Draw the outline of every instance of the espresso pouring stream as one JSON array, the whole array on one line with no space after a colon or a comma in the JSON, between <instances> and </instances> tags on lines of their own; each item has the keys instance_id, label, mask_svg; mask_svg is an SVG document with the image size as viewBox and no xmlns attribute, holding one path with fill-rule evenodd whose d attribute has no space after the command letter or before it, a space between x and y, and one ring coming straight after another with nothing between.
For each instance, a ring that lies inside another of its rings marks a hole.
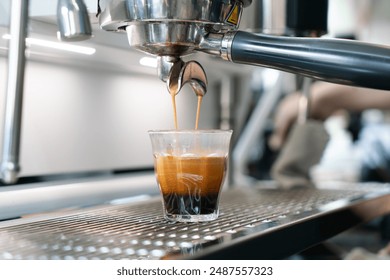
<instances>
[{"instance_id":1,"label":"espresso pouring stream","mask_svg":"<svg viewBox=\"0 0 390 280\"><path fill-rule=\"evenodd\" d=\"M177 116L176 103L175 96L179 93L181 89L186 83L190 84L198 99L197 104L197 108L195 125L195 129L198 129L201 105L203 97L206 93L207 89L207 78L204 70L200 64L195 61L191 61L184 63L180 60L172 66L169 77L167 81L167 87L172 99L173 108L174 114L174 118L175 130L179 129L178 124Z\"/></svg>"}]
</instances>

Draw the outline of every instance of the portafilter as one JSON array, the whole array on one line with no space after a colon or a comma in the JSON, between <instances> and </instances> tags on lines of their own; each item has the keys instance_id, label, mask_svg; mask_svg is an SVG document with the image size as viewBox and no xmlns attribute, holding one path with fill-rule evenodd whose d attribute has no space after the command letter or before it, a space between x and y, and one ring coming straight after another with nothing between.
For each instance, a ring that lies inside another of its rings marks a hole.
<instances>
[{"instance_id":1,"label":"portafilter","mask_svg":"<svg viewBox=\"0 0 390 280\"><path fill-rule=\"evenodd\" d=\"M159 58L159 75L162 80L167 81L173 65L181 61L181 57L196 51L200 51L221 57L236 63L257 65L308 76L317 79L335 83L390 90L390 47L342 39L311 38L273 35L248 32L238 30L243 9L251 4L252 0L99 0L100 11L99 20L101 28L108 31L121 32L127 32L130 46L147 53L155 55Z\"/></svg>"}]
</instances>

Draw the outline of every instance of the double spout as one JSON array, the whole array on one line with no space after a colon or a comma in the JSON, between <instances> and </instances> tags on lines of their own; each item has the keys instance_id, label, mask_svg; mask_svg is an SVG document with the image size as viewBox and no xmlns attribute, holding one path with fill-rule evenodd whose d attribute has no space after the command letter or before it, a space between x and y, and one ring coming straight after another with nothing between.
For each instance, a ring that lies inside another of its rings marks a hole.
<instances>
[{"instance_id":1,"label":"double spout","mask_svg":"<svg viewBox=\"0 0 390 280\"><path fill-rule=\"evenodd\" d=\"M207 77L205 72L203 68L199 63L195 61L184 62L179 57L165 56L158 57L158 62L159 76L162 81L166 82L167 86L168 92L173 95L177 95L185 84L189 84L197 96L204 96L207 91Z\"/></svg>"}]
</instances>

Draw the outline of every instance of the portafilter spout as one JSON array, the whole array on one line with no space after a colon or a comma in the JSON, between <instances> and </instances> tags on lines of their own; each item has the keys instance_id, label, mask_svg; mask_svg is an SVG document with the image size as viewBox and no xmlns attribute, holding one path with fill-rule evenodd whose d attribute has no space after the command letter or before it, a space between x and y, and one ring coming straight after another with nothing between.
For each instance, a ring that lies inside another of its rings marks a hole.
<instances>
[{"instance_id":1,"label":"portafilter spout","mask_svg":"<svg viewBox=\"0 0 390 280\"><path fill-rule=\"evenodd\" d=\"M184 85L188 83L192 88L198 99L198 104L196 116L195 129L198 128L200 112L200 108L203 98L207 91L207 78L204 70L198 62L194 61L190 61L185 63L181 60L177 60L172 66L166 82L167 83L168 91L174 100L176 95L178 94ZM175 112L175 123L176 129L178 128L177 123L176 114ZM176 109L174 104L174 109L176 113Z\"/></svg>"},{"instance_id":2,"label":"portafilter spout","mask_svg":"<svg viewBox=\"0 0 390 280\"><path fill-rule=\"evenodd\" d=\"M157 56L180 57L198 51L216 55L236 63L256 65L277 69L335 83L390 90L390 51L389 47L347 40L316 38L303 38L257 34L237 30L240 21L243 8L251 4L252 0L193 0L189 1L177 0L99 0L101 11L99 18L100 25L103 29L109 31L126 31L130 45L141 51Z\"/></svg>"},{"instance_id":3,"label":"portafilter spout","mask_svg":"<svg viewBox=\"0 0 390 280\"><path fill-rule=\"evenodd\" d=\"M173 95L177 95L184 85L188 83L192 88L194 92L197 96L204 96L207 91L207 77L205 72L203 68L199 63L195 61L191 61L184 63L181 61L175 63L171 69L167 82L168 91Z\"/></svg>"}]
</instances>

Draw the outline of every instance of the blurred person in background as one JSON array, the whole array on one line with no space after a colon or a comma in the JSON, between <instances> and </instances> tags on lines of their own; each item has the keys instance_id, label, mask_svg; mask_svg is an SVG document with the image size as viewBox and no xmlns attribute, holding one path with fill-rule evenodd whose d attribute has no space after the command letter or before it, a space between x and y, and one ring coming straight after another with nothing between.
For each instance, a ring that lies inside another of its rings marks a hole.
<instances>
[{"instance_id":1,"label":"blurred person in background","mask_svg":"<svg viewBox=\"0 0 390 280\"><path fill-rule=\"evenodd\" d=\"M352 145L348 148L352 148L357 155L351 160L358 160L360 171L359 180L368 181L390 182L390 123L387 117L390 106L390 92L365 88L360 88L317 81L312 84L310 92L310 103L309 118L324 121L329 120L329 117L337 115L347 123L341 128L351 134ZM360 41L390 46L390 1L384 0L347 0L341 1L329 0L328 31L328 37L355 38ZM298 105L301 93L295 92L286 96L279 104L274 117L274 129L269 139L269 145L272 150L278 152L286 141L288 133L298 117ZM325 159L332 147L328 147L324 154ZM330 123L330 129L334 128L335 123Z\"/></svg>"},{"instance_id":2,"label":"blurred person in background","mask_svg":"<svg viewBox=\"0 0 390 280\"><path fill-rule=\"evenodd\" d=\"M365 181L369 181L390 182L390 123L387 122L385 112L376 110L390 110L390 91L377 90L364 88L360 88L317 81L313 84L311 88L310 109L309 118L324 121L333 115L342 118L346 121L350 120L349 116L355 114L363 113L362 118L359 118L358 131L350 131L355 133L355 136L351 135L351 141L355 140L353 145L358 154L355 160L360 160L361 172L360 180ZM298 115L299 101L302 95L298 92L286 96L280 103L275 114L274 125L274 130L269 140L269 145L275 151L279 151L285 143L289 132L296 120ZM341 129L347 129L347 125L342 124ZM374 111L366 111L370 109L377 109Z\"/></svg>"},{"instance_id":3,"label":"blurred person in background","mask_svg":"<svg viewBox=\"0 0 390 280\"><path fill-rule=\"evenodd\" d=\"M330 140L319 165L333 156L333 164L340 164L334 170L348 169L349 165L355 165L355 169L359 174L353 179L345 177L347 181L363 181L390 182L390 117L390 91L362 88L317 81L312 83L310 93L310 103L309 118L317 120L324 121L330 135ZM354 38L360 41L390 46L390 0L349 0L343 1L329 0L329 37L335 37ZM274 128L268 140L269 147L275 152L279 152L286 143L289 132L297 120L298 115L299 101L302 96L301 92L295 92L285 96L278 105L274 115ZM351 252L349 258L379 258L384 255L390 256L390 244L372 256L368 251ZM381 232L383 240L390 241L390 219L388 215L383 220L381 226ZM343 153L350 158L343 163L338 157ZM332 142L332 138L344 139L344 147L341 141Z\"/></svg>"}]
</instances>

